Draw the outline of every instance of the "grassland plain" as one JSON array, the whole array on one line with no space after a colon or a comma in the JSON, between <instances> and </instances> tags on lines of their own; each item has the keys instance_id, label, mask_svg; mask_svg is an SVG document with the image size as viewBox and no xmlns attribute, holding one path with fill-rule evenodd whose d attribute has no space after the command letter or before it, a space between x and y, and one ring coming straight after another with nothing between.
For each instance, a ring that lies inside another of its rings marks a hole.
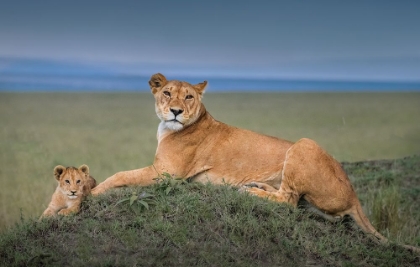
<instances>
[{"instance_id":1,"label":"grassland plain","mask_svg":"<svg viewBox=\"0 0 420 267\"><path fill-rule=\"evenodd\" d=\"M154 97L148 93L0 93L0 165L0 231L12 225L22 216L29 218L39 216L47 205L56 185L51 171L56 164L78 166L84 163L88 164L92 174L99 182L118 171L136 168L151 164L156 147L156 132L158 120L154 112ZM204 101L207 108L215 118L229 124L294 141L306 136L315 140L340 161L356 161L372 159L391 159L420 153L420 93L226 93L212 94L205 94ZM370 204L364 202L365 210L371 210ZM412 212L419 213L418 208L413 207ZM387 194L391 196L394 191L388 190ZM410 237L405 236L399 238L406 240Z\"/></svg>"}]
</instances>

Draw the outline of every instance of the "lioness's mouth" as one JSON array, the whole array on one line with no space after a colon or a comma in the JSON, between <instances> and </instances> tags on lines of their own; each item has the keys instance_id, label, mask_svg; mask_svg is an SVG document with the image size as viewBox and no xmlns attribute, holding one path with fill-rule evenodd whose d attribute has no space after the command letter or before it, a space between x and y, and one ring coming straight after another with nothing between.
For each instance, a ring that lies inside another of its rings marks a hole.
<instances>
[{"instance_id":1,"label":"lioness's mouth","mask_svg":"<svg viewBox=\"0 0 420 267\"><path fill-rule=\"evenodd\" d=\"M171 119L173 120L166 120L166 122L176 122L182 124L184 123L182 123L176 119Z\"/></svg>"}]
</instances>

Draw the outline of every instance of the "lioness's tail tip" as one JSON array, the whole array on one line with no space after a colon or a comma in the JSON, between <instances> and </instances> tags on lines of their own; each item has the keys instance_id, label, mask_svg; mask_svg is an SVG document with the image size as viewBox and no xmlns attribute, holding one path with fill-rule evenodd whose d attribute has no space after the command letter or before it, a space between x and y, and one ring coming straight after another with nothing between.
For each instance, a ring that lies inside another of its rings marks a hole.
<instances>
[{"instance_id":1,"label":"lioness's tail tip","mask_svg":"<svg viewBox=\"0 0 420 267\"><path fill-rule=\"evenodd\" d=\"M360 205L359 207L356 207L355 212L350 213L351 217L355 220L357 225L366 233L371 234L376 237L379 242L383 244L385 244L389 243L389 240L378 232L372 225L369 220L363 212L363 211ZM420 248L415 246L399 244L399 246L400 246L417 254L420 256Z\"/></svg>"},{"instance_id":2,"label":"lioness's tail tip","mask_svg":"<svg viewBox=\"0 0 420 267\"><path fill-rule=\"evenodd\" d=\"M413 246L409 245L402 245L403 248L404 246L404 248L409 250L413 252L414 253L419 254L420 257L420 248L418 247Z\"/></svg>"}]
</instances>

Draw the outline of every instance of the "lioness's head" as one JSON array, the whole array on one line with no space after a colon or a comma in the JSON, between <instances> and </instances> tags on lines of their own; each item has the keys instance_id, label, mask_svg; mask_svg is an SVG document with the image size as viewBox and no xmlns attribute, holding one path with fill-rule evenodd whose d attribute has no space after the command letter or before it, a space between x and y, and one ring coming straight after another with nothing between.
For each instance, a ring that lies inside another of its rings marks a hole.
<instances>
[{"instance_id":1,"label":"lioness's head","mask_svg":"<svg viewBox=\"0 0 420 267\"><path fill-rule=\"evenodd\" d=\"M66 167L59 165L54 168L54 175L59 184L59 187L62 193L68 196L69 199L75 199L83 196L84 188L88 180L89 176L89 168L87 165L83 165L78 168L72 167Z\"/></svg>"},{"instance_id":2,"label":"lioness's head","mask_svg":"<svg viewBox=\"0 0 420 267\"><path fill-rule=\"evenodd\" d=\"M157 73L152 76L149 82L150 87L155 99L155 109L158 117L161 119L163 127L174 131L178 131L182 129L186 126L190 125L196 121L200 113L201 105L201 99L207 85L207 81L194 85L186 82L174 80L168 82L164 75Z\"/></svg>"}]
</instances>

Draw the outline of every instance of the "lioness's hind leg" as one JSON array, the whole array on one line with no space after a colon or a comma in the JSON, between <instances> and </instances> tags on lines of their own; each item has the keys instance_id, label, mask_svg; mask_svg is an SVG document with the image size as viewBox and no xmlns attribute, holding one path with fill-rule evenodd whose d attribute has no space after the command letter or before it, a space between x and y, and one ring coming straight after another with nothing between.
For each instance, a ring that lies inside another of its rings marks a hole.
<instances>
[{"instance_id":1,"label":"lioness's hind leg","mask_svg":"<svg viewBox=\"0 0 420 267\"><path fill-rule=\"evenodd\" d=\"M341 216L334 216L323 212L314 206L309 202L305 200L304 200L298 204L304 203L303 204L302 206L307 210L321 217L326 220L330 221L331 222L337 222L342 220L344 218Z\"/></svg>"}]
</instances>

